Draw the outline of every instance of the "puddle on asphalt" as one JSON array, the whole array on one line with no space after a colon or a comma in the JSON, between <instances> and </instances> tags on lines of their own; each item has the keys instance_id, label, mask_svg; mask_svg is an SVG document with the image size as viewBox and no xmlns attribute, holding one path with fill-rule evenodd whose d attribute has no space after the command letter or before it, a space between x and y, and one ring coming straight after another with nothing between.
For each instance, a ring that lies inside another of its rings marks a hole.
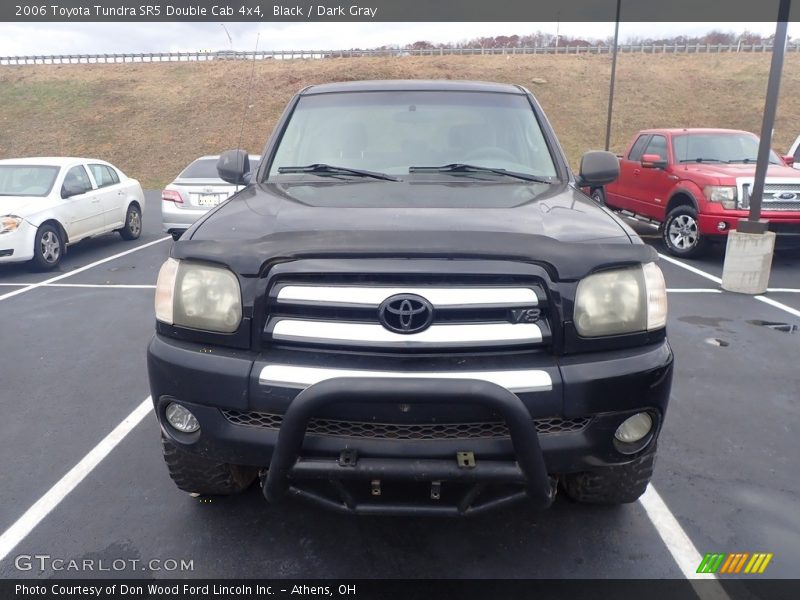
<instances>
[{"instance_id":1,"label":"puddle on asphalt","mask_svg":"<svg viewBox=\"0 0 800 600\"><path fill-rule=\"evenodd\" d=\"M704 341L711 345L721 347L727 347L731 344L730 343L724 340L717 338L708 338Z\"/></svg>"},{"instance_id":2,"label":"puddle on asphalt","mask_svg":"<svg viewBox=\"0 0 800 600\"><path fill-rule=\"evenodd\" d=\"M760 320L748 320L747 323L772 329L778 331L788 333L795 333L800 331L800 325L780 322L775 322Z\"/></svg>"},{"instance_id":3,"label":"puddle on asphalt","mask_svg":"<svg viewBox=\"0 0 800 600\"><path fill-rule=\"evenodd\" d=\"M701 325L719 328L723 322L732 322L732 319L717 317L691 316L686 316L684 317L679 317L678 320L693 325Z\"/></svg>"}]
</instances>

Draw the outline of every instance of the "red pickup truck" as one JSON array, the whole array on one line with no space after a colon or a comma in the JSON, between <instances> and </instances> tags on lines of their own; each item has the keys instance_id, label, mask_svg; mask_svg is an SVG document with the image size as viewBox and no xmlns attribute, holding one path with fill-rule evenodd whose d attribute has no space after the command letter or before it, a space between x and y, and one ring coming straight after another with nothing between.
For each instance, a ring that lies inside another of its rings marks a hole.
<instances>
[{"instance_id":1,"label":"red pickup truck","mask_svg":"<svg viewBox=\"0 0 800 600\"><path fill-rule=\"evenodd\" d=\"M754 179L759 138L750 132L721 129L651 129L641 131L635 135L624 155L620 157L620 175L616 181L602 188L591 188L591 195L599 203L660 225L665 245L671 254L683 257L694 257L706 250L710 242L724 240L730 230L735 229L738 220L749 215L749 198ZM770 229L782 236L794 236L800 241L800 173L792 167L794 156L781 157L771 151L762 203L762 216L770 221Z\"/></svg>"}]
</instances>

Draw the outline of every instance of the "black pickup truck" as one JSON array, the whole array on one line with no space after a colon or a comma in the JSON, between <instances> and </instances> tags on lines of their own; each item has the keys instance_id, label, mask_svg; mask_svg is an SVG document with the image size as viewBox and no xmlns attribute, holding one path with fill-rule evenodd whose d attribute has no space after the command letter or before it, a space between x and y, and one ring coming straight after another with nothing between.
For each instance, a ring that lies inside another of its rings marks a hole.
<instances>
[{"instance_id":1,"label":"black pickup truck","mask_svg":"<svg viewBox=\"0 0 800 600\"><path fill-rule=\"evenodd\" d=\"M617 157L604 152L587 152L576 177L536 99L523 87L488 83L441 81L380 81L317 85L302 90L291 100L266 146L260 164L251 166L243 150L223 153L217 168L223 180L247 186L196 223L175 243L159 274L156 295L156 333L147 349L150 384L170 475L181 490L202 494L240 493L258 479L269 501L292 495L341 512L467 516L521 500L542 508L551 504L559 486L575 501L612 504L636 501L648 485L670 392L673 356L666 338L666 290L655 252L611 212L589 200L578 188L602 186L618 175Z\"/></svg>"}]
</instances>

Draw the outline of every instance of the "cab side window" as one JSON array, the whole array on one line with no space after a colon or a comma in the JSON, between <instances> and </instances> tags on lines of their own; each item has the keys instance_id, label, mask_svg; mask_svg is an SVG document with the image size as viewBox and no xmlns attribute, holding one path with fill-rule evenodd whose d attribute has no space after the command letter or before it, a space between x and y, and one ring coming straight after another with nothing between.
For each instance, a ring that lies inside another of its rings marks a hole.
<instances>
[{"instance_id":1,"label":"cab side window","mask_svg":"<svg viewBox=\"0 0 800 600\"><path fill-rule=\"evenodd\" d=\"M660 135L653 135L643 154L647 154L658 155L662 161L668 161L667 143L666 138Z\"/></svg>"},{"instance_id":2,"label":"cab side window","mask_svg":"<svg viewBox=\"0 0 800 600\"><path fill-rule=\"evenodd\" d=\"M650 138L650 134L642 134L636 141L632 147L630 152L628 156L628 160L637 162L641 160L641 157L644 153L644 149L647 144L647 142Z\"/></svg>"},{"instance_id":3,"label":"cab side window","mask_svg":"<svg viewBox=\"0 0 800 600\"><path fill-rule=\"evenodd\" d=\"M74 193L81 194L92 190L92 185L88 175L83 166L77 166L70 169L66 174L62 188L62 196L69 190L74 190L73 195Z\"/></svg>"}]
</instances>

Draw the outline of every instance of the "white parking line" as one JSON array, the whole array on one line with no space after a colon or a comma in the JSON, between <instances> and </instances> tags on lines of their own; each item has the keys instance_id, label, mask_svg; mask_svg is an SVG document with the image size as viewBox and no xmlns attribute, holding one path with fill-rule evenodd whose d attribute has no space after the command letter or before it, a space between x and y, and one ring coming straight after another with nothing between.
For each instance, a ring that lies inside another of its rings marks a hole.
<instances>
[{"instance_id":1,"label":"white parking line","mask_svg":"<svg viewBox=\"0 0 800 600\"><path fill-rule=\"evenodd\" d=\"M794 288L768 288L766 293L800 293L800 289Z\"/></svg>"},{"instance_id":2,"label":"white parking line","mask_svg":"<svg viewBox=\"0 0 800 600\"><path fill-rule=\"evenodd\" d=\"M152 409L151 399L149 396L139 405L35 503L0 536L0 562L75 488L84 480L105 457L115 448Z\"/></svg>"},{"instance_id":3,"label":"white parking line","mask_svg":"<svg viewBox=\"0 0 800 600\"><path fill-rule=\"evenodd\" d=\"M18 283L0 283L0 286L9 287L35 286L40 287L69 288L98 288L121 289L155 289L157 285L147 284L62 284L58 283L48 284L42 284L26 283L22 284Z\"/></svg>"},{"instance_id":4,"label":"white parking line","mask_svg":"<svg viewBox=\"0 0 800 600\"><path fill-rule=\"evenodd\" d=\"M171 239L171 235L147 243L89 264L69 272L51 278L35 284L31 284L21 289L17 289L0 296L0 301L25 293L32 290L72 276L92 268L140 250Z\"/></svg>"},{"instance_id":5,"label":"white parking line","mask_svg":"<svg viewBox=\"0 0 800 600\"><path fill-rule=\"evenodd\" d=\"M715 599L724 600L730 598L718 582L713 583L706 580L717 580L715 574L705 574L701 575L696 572L703 558L651 483L639 501L656 530L683 574L689 580L705 580L702 588L696 588L699 597L705 600Z\"/></svg>"},{"instance_id":6,"label":"white parking line","mask_svg":"<svg viewBox=\"0 0 800 600\"><path fill-rule=\"evenodd\" d=\"M682 262L674 258L658 253L659 257L663 260L671 264L673 264L716 283L721 285L721 279L697 268Z\"/></svg>"},{"instance_id":7,"label":"white parking line","mask_svg":"<svg viewBox=\"0 0 800 600\"><path fill-rule=\"evenodd\" d=\"M670 263L685 269L702 277L721 284L721 279L694 267L686 264L676 259L663 255L659 253L659 257ZM795 309L782 303L762 295L757 295L753 298L783 311L800 318L800 310ZM766 293L800 292L800 290L792 288L768 288Z\"/></svg>"},{"instance_id":8,"label":"white parking line","mask_svg":"<svg viewBox=\"0 0 800 600\"><path fill-rule=\"evenodd\" d=\"M757 295L755 299L765 303L779 309L784 311L796 317L800 317L800 310L795 309L784 304L767 297L761 295Z\"/></svg>"}]
</instances>

